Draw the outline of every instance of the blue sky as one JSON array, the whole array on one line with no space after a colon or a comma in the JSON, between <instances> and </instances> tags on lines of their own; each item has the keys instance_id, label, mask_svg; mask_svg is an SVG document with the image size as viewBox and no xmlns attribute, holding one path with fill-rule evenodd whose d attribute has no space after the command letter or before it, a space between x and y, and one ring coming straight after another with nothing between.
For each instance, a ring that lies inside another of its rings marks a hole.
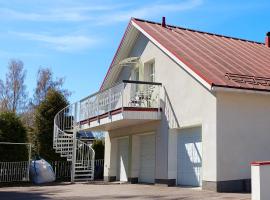
<instances>
[{"instance_id":1,"label":"blue sky","mask_svg":"<svg viewBox=\"0 0 270 200\"><path fill-rule=\"evenodd\" d=\"M270 31L270 0L264 0L257 1L251 0L237 0L233 1L223 0L176 0L172 1L153 0L149 1L145 0L130 1L118 0L102 0L96 1L84 0L0 0L0 78L4 78L8 61L12 58L20 59L24 62L27 73L26 85L30 95L33 91L36 79L36 74L39 67L50 67L56 76L66 78L64 87L73 92L70 101L76 101L98 90L108 68L130 18L135 17L156 21L161 21L161 16L166 16L168 24L177 25L190 28L258 41L263 42L267 31Z\"/></svg>"}]
</instances>

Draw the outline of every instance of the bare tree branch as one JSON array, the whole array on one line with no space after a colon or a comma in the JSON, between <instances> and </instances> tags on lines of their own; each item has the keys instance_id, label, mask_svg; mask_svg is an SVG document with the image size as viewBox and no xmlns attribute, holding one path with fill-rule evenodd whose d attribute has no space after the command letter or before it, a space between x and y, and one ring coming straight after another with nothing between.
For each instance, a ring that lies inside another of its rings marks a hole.
<instances>
[{"instance_id":1,"label":"bare tree branch","mask_svg":"<svg viewBox=\"0 0 270 200\"><path fill-rule=\"evenodd\" d=\"M71 94L70 93L68 90L62 89L63 84L64 82L64 78L58 78L54 79L53 76L53 74L50 68L41 68L38 70L37 79L37 83L34 95L34 103L37 105L39 105L41 101L43 101L45 98L47 94L50 89L53 89L60 92L65 96L67 97Z\"/></svg>"},{"instance_id":2,"label":"bare tree branch","mask_svg":"<svg viewBox=\"0 0 270 200\"><path fill-rule=\"evenodd\" d=\"M21 112L24 108L27 102L27 100L26 85L24 84L26 73L26 72L23 68L24 65L22 61L13 59L9 62L8 67L8 71L6 75L5 85L3 81L0 81L0 96L1 108L2 110L6 110L14 112Z\"/></svg>"}]
</instances>

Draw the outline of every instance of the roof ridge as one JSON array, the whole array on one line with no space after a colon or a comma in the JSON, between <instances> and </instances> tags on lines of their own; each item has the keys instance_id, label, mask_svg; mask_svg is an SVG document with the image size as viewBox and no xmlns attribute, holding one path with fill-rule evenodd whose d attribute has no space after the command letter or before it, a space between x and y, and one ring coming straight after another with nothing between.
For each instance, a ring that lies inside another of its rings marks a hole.
<instances>
[{"instance_id":1,"label":"roof ridge","mask_svg":"<svg viewBox=\"0 0 270 200\"><path fill-rule=\"evenodd\" d=\"M166 26L171 27L169 28L174 28L190 31L200 33L206 34L214 36L222 37L230 39L238 40L246 42L254 43L256 44L265 45L265 43L251 40L240 38L224 35L220 34L212 33L204 31L197 30L188 28L186 28L178 26L166 24ZM141 19L137 18L131 18L138 21L145 22L153 24L161 25L161 23L148 20Z\"/></svg>"}]
</instances>

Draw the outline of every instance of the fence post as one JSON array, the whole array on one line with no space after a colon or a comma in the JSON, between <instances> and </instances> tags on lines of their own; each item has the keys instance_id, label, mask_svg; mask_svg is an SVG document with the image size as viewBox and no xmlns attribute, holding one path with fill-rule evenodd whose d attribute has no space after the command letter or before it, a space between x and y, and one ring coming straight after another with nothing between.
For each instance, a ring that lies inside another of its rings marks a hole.
<instances>
[{"instance_id":1,"label":"fence post","mask_svg":"<svg viewBox=\"0 0 270 200\"><path fill-rule=\"evenodd\" d=\"M28 161L27 174L27 181L29 181L30 180L29 175L30 171L31 159L31 151L32 145L30 144L32 143L28 144L29 149L28 153L29 153L28 157Z\"/></svg>"}]
</instances>

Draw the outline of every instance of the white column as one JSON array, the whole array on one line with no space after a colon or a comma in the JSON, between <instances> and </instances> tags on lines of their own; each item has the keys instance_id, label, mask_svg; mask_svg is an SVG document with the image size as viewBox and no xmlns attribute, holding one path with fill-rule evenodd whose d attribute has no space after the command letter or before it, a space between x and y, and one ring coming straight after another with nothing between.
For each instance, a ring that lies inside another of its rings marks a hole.
<instances>
[{"instance_id":1,"label":"white column","mask_svg":"<svg viewBox=\"0 0 270 200\"><path fill-rule=\"evenodd\" d=\"M104 164L104 179L105 181L109 181L108 177L113 177L117 176L117 154L118 148L117 139L113 138L110 137L110 133L108 131L105 135L105 147Z\"/></svg>"},{"instance_id":2,"label":"white column","mask_svg":"<svg viewBox=\"0 0 270 200\"><path fill-rule=\"evenodd\" d=\"M177 180L177 152L178 130L176 129L171 129L169 130L168 153L168 179L173 179Z\"/></svg>"},{"instance_id":3,"label":"white column","mask_svg":"<svg viewBox=\"0 0 270 200\"><path fill-rule=\"evenodd\" d=\"M132 160L131 171L130 177L133 178L137 178L139 177L140 161L140 135L132 135L132 148L131 153L132 151L130 159Z\"/></svg>"},{"instance_id":4,"label":"white column","mask_svg":"<svg viewBox=\"0 0 270 200\"><path fill-rule=\"evenodd\" d=\"M270 161L264 161L260 162L255 162L251 163L251 169L252 189L252 200L269 200L270 198L270 188L269 190L270 182Z\"/></svg>"}]
</instances>

